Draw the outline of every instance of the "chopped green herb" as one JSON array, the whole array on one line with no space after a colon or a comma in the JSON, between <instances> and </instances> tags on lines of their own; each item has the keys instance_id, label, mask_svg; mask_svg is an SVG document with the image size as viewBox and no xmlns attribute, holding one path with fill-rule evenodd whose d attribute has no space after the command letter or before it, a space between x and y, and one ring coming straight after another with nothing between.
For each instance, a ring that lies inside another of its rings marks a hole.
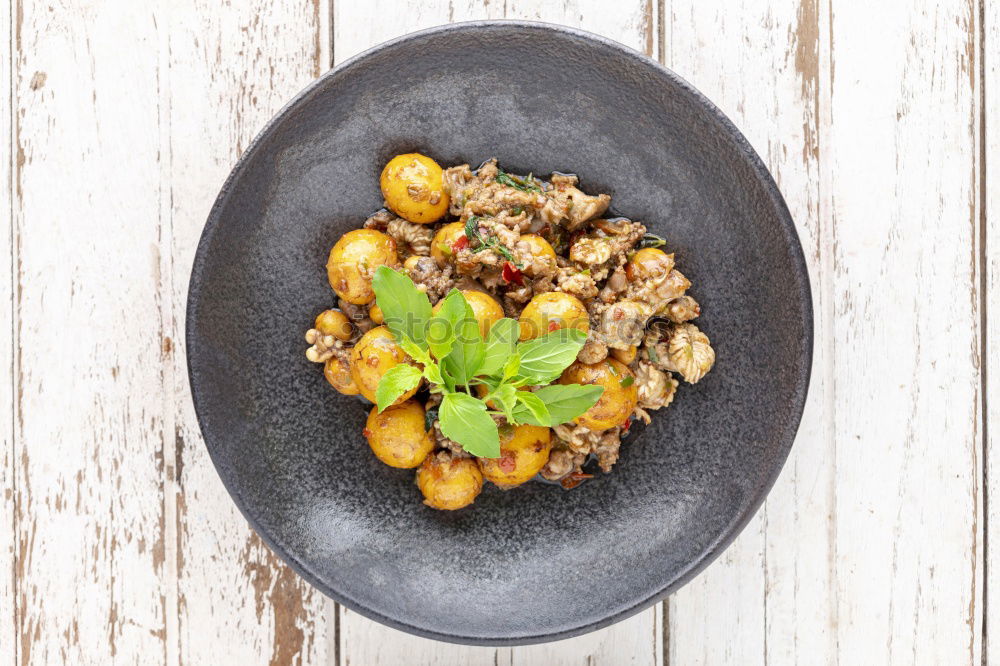
<instances>
[{"instance_id":1,"label":"chopped green herb","mask_svg":"<svg viewBox=\"0 0 1000 666\"><path fill-rule=\"evenodd\" d=\"M650 234L646 233L639 241L638 246L640 249L645 248L656 248L664 246L666 244L666 240L654 234Z\"/></svg>"},{"instance_id":2,"label":"chopped green herb","mask_svg":"<svg viewBox=\"0 0 1000 666\"><path fill-rule=\"evenodd\" d=\"M634 383L634 376L627 376L620 381L620 385L622 388L626 388L630 386Z\"/></svg>"},{"instance_id":3,"label":"chopped green herb","mask_svg":"<svg viewBox=\"0 0 1000 666\"><path fill-rule=\"evenodd\" d=\"M526 178L521 178L515 175L509 174L498 168L498 173L495 179L495 182L526 192L542 192L541 187L533 183L534 178L530 175Z\"/></svg>"},{"instance_id":4,"label":"chopped green herb","mask_svg":"<svg viewBox=\"0 0 1000 666\"><path fill-rule=\"evenodd\" d=\"M430 431L433 427L434 422L438 420L438 408L430 408L425 413L425 429Z\"/></svg>"},{"instance_id":5,"label":"chopped green herb","mask_svg":"<svg viewBox=\"0 0 1000 666\"><path fill-rule=\"evenodd\" d=\"M470 241L471 252L475 254L485 251L491 250L513 263L519 269L523 267L520 263L516 261L512 252L498 241L495 236L484 238L480 232L478 224L480 218L476 216L470 216L466 224L465 232Z\"/></svg>"},{"instance_id":6,"label":"chopped green herb","mask_svg":"<svg viewBox=\"0 0 1000 666\"><path fill-rule=\"evenodd\" d=\"M650 361L654 363L658 363L658 356L655 350L655 347L651 346L647 348L647 354Z\"/></svg>"}]
</instances>

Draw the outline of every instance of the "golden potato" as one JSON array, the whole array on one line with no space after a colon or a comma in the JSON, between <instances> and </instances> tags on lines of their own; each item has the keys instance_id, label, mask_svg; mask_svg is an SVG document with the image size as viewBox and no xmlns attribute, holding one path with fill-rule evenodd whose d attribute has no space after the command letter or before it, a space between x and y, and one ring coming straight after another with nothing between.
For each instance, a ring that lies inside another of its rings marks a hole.
<instances>
[{"instance_id":1,"label":"golden potato","mask_svg":"<svg viewBox=\"0 0 1000 666\"><path fill-rule=\"evenodd\" d=\"M522 234L518 241L518 248L525 244L529 252L535 257L542 257L547 259L547 263L554 267L556 260L556 254L550 243L541 236L536 234ZM529 261L524 269L524 273L530 277L535 277L533 265Z\"/></svg>"},{"instance_id":2,"label":"golden potato","mask_svg":"<svg viewBox=\"0 0 1000 666\"><path fill-rule=\"evenodd\" d=\"M631 345L627 350L615 349L611 349L610 352L613 357L625 365L630 365L635 358L637 352L637 348L635 345Z\"/></svg>"},{"instance_id":3,"label":"golden potato","mask_svg":"<svg viewBox=\"0 0 1000 666\"><path fill-rule=\"evenodd\" d=\"M460 290L472 310L484 340L485 340L491 327L498 321L504 317L503 307L490 295L479 291L471 290ZM443 299L434 306L433 313L437 315L443 304Z\"/></svg>"},{"instance_id":4,"label":"golden potato","mask_svg":"<svg viewBox=\"0 0 1000 666\"><path fill-rule=\"evenodd\" d=\"M383 233L372 229L357 229L348 232L342 236L330 251L327 267L328 279L331 286L339 297L352 304L365 305L374 300L375 296L372 286L372 278L377 267L381 265L396 266L398 262L395 240Z\"/></svg>"},{"instance_id":5,"label":"golden potato","mask_svg":"<svg viewBox=\"0 0 1000 666\"><path fill-rule=\"evenodd\" d=\"M342 341L349 341L353 335L353 328L349 320L345 314L338 310L327 310L319 314L315 321L315 327L323 335L332 335Z\"/></svg>"},{"instance_id":6,"label":"golden potato","mask_svg":"<svg viewBox=\"0 0 1000 666\"><path fill-rule=\"evenodd\" d=\"M460 222L455 222L442 226L436 233L431 244L431 255L439 266L443 268L451 261L457 251L456 243L460 243L461 239L465 239L465 225ZM468 241L461 241L464 243Z\"/></svg>"},{"instance_id":7,"label":"golden potato","mask_svg":"<svg viewBox=\"0 0 1000 666\"><path fill-rule=\"evenodd\" d=\"M426 224L436 222L448 211L449 197L443 187L443 170L434 160L418 153L409 153L396 156L386 164L381 174L380 183L382 193L388 208L401 217L413 223Z\"/></svg>"},{"instance_id":8,"label":"golden potato","mask_svg":"<svg viewBox=\"0 0 1000 666\"><path fill-rule=\"evenodd\" d=\"M347 360L337 356L333 356L326 361L324 365L324 375L328 382L340 393L346 395L357 395L360 391L352 376L351 371L350 364Z\"/></svg>"},{"instance_id":9,"label":"golden potato","mask_svg":"<svg viewBox=\"0 0 1000 666\"><path fill-rule=\"evenodd\" d=\"M391 368L401 363L413 363L411 358L396 343L390 331L383 325L370 330L362 336L351 352L351 375L361 394L371 402L376 402L376 390L380 380ZM394 404L398 404L412 397L417 392L417 386L401 396Z\"/></svg>"},{"instance_id":10,"label":"golden potato","mask_svg":"<svg viewBox=\"0 0 1000 666\"><path fill-rule=\"evenodd\" d=\"M424 503L433 508L443 510L454 510L462 508L472 503L481 491L483 483L483 476L477 463L472 458L455 458L443 451L426 458L416 472L416 482L425 498Z\"/></svg>"},{"instance_id":11,"label":"golden potato","mask_svg":"<svg viewBox=\"0 0 1000 666\"><path fill-rule=\"evenodd\" d=\"M520 426L501 428L500 433L501 457L496 459L478 458L477 460L484 478L503 488L509 488L526 482L534 477L547 462L551 451L551 428L531 425L518 425Z\"/></svg>"},{"instance_id":12,"label":"golden potato","mask_svg":"<svg viewBox=\"0 0 1000 666\"><path fill-rule=\"evenodd\" d=\"M645 280L654 278L661 279L668 275L674 266L674 254L667 254L657 248L644 248L637 251L626 264L625 270L628 281Z\"/></svg>"},{"instance_id":13,"label":"golden potato","mask_svg":"<svg viewBox=\"0 0 1000 666\"><path fill-rule=\"evenodd\" d=\"M585 333L589 333L589 316L583 303L573 295L562 292L546 292L535 296L522 311L519 320L521 341L532 339L562 328L574 328Z\"/></svg>"},{"instance_id":14,"label":"golden potato","mask_svg":"<svg viewBox=\"0 0 1000 666\"><path fill-rule=\"evenodd\" d=\"M424 258L419 255L412 255L404 261L403 267L408 273L413 271L420 259Z\"/></svg>"},{"instance_id":15,"label":"golden potato","mask_svg":"<svg viewBox=\"0 0 1000 666\"><path fill-rule=\"evenodd\" d=\"M369 309L369 316L375 324L380 325L384 323L384 317L381 308L376 304L378 303L373 303Z\"/></svg>"},{"instance_id":16,"label":"golden potato","mask_svg":"<svg viewBox=\"0 0 1000 666\"><path fill-rule=\"evenodd\" d=\"M434 439L431 434L425 427L425 408L417 401L412 399L387 408L380 414L377 407L373 407L367 420L364 433L372 450L378 459L391 467L408 469L416 467L421 464L434 447Z\"/></svg>"},{"instance_id":17,"label":"golden potato","mask_svg":"<svg viewBox=\"0 0 1000 666\"><path fill-rule=\"evenodd\" d=\"M585 364L578 361L569 366L563 373L557 383L562 384L590 384L604 386L604 391L598 401L587 411L573 421L594 431L601 431L616 426L621 426L629 418L637 403L637 388L634 375L628 367L616 359L609 358L594 364Z\"/></svg>"}]
</instances>

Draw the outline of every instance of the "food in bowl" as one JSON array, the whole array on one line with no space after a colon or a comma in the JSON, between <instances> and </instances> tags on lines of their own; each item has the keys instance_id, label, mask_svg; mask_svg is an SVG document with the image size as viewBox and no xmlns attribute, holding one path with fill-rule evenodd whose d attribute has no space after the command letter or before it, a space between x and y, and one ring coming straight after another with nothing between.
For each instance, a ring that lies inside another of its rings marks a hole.
<instances>
[{"instance_id":1,"label":"food in bowl","mask_svg":"<svg viewBox=\"0 0 1000 666\"><path fill-rule=\"evenodd\" d=\"M505 490L537 478L573 488L592 476L591 467L610 473L633 419L650 423L651 413L671 404L680 381L696 384L714 365L715 355L708 337L691 322L702 312L664 239L648 233L643 223L607 215L611 196L582 192L574 175L554 172L549 179L507 173L492 158L474 170L465 164L443 169L428 156L413 153L396 156L383 169L380 184L386 207L369 217L361 228L345 233L330 251L326 270L339 307L321 312L306 334L308 360L323 364L326 380L343 395L358 395L374 403L363 431L376 458L393 467L416 470L416 483L428 506L447 511L472 505L486 480Z\"/></svg>"}]
</instances>

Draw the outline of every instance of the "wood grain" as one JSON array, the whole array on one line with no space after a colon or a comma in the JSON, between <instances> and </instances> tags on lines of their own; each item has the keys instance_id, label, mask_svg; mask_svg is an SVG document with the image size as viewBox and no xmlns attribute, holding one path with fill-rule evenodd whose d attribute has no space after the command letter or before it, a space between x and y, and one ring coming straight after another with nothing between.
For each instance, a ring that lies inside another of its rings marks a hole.
<instances>
[{"instance_id":1,"label":"wood grain","mask_svg":"<svg viewBox=\"0 0 1000 666\"><path fill-rule=\"evenodd\" d=\"M979 99L981 136L979 174L980 253L983 261L985 338L985 392L986 416L985 443L986 473L986 525L985 546L986 587L983 608L986 664L1000 663L1000 550L1000 180L1000 57L1000 5L995 2L984 2L980 16L978 50L981 82Z\"/></svg>"},{"instance_id":2,"label":"wood grain","mask_svg":"<svg viewBox=\"0 0 1000 666\"><path fill-rule=\"evenodd\" d=\"M976 3L943 3L924 0L907 4L834 2L831 18L830 128L821 139L821 157L830 176L824 183L832 202L833 247L834 353L836 362L835 413L837 495L834 513L836 544L837 651L841 663L980 663L982 565L979 258L975 251L978 226L976 47Z\"/></svg>"},{"instance_id":3,"label":"wood grain","mask_svg":"<svg viewBox=\"0 0 1000 666\"><path fill-rule=\"evenodd\" d=\"M299 90L325 69L330 56L326 2L256 0L230 4L200 0L188 3L164 4L160 16L169 29L167 51L169 71L161 101L171 128L163 148L168 162L163 178L169 198L169 231L165 234L163 274L170 276L162 288L169 300L163 315L169 333L170 385L174 407L167 471L168 481L176 491L171 511L176 529L177 624L180 663L188 664L233 663L330 663L333 659L325 598L303 582L271 552L251 530L224 489L208 457L193 412L186 373L183 327L188 278L196 244L213 201L234 163L265 122Z\"/></svg>"},{"instance_id":4,"label":"wood grain","mask_svg":"<svg viewBox=\"0 0 1000 666\"><path fill-rule=\"evenodd\" d=\"M164 406L159 317L158 109L156 23L146 7L124 0L65 4L57 11L39 2L14 2L13 100L15 302L17 359L13 454L15 462L15 595L17 606L17 659L24 664L121 662L155 664L165 661L164 640L162 435Z\"/></svg>"},{"instance_id":5,"label":"wood grain","mask_svg":"<svg viewBox=\"0 0 1000 666\"><path fill-rule=\"evenodd\" d=\"M722 5L688 0L672 0L668 17L667 64L709 96L741 129L767 164L783 192L798 229L812 280L816 340L808 401L793 451L765 506L719 560L670 600L670 659L672 663L818 663L817 655L833 656L836 605L831 567L834 448L831 428L833 379L831 323L833 302L827 279L833 238L832 228L822 218L820 140L825 71L820 45L821 3L802 0L761 3L750 0Z\"/></svg>"},{"instance_id":6,"label":"wood grain","mask_svg":"<svg viewBox=\"0 0 1000 666\"><path fill-rule=\"evenodd\" d=\"M452 0L390 2L385 0L366 3L334 3L334 54L338 62L373 45L410 31L448 22L489 18L514 18L551 21L589 29L656 56L657 13L647 0L607 3L600 0L571 0L561 3L550 3L537 0L509 0L499 3ZM577 639L536 646L496 649L453 646L414 637L386 628L344 609L340 619L340 650L343 664L546 664L655 664L661 662L662 648L661 609L657 606L610 628Z\"/></svg>"}]
</instances>

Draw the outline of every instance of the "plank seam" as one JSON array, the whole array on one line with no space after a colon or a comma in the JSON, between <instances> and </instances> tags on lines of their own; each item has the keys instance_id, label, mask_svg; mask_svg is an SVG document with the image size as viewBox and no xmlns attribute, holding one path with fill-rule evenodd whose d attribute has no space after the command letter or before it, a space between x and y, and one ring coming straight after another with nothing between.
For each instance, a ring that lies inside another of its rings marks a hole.
<instances>
[{"instance_id":1,"label":"plank seam","mask_svg":"<svg viewBox=\"0 0 1000 666\"><path fill-rule=\"evenodd\" d=\"M977 4L979 49L977 55L979 59L976 75L978 79L979 103L978 141L979 145L978 158L979 167L978 186L979 285L980 329L980 385L982 480L981 492L982 510L982 565L981 654L981 664L987 664L988 646L988 619L989 513L989 500L988 457L989 451L988 366L989 352L988 325L988 296L989 280L987 207L988 203L987 188L987 163L986 46L987 38L985 1L979 0Z\"/></svg>"}]
</instances>

